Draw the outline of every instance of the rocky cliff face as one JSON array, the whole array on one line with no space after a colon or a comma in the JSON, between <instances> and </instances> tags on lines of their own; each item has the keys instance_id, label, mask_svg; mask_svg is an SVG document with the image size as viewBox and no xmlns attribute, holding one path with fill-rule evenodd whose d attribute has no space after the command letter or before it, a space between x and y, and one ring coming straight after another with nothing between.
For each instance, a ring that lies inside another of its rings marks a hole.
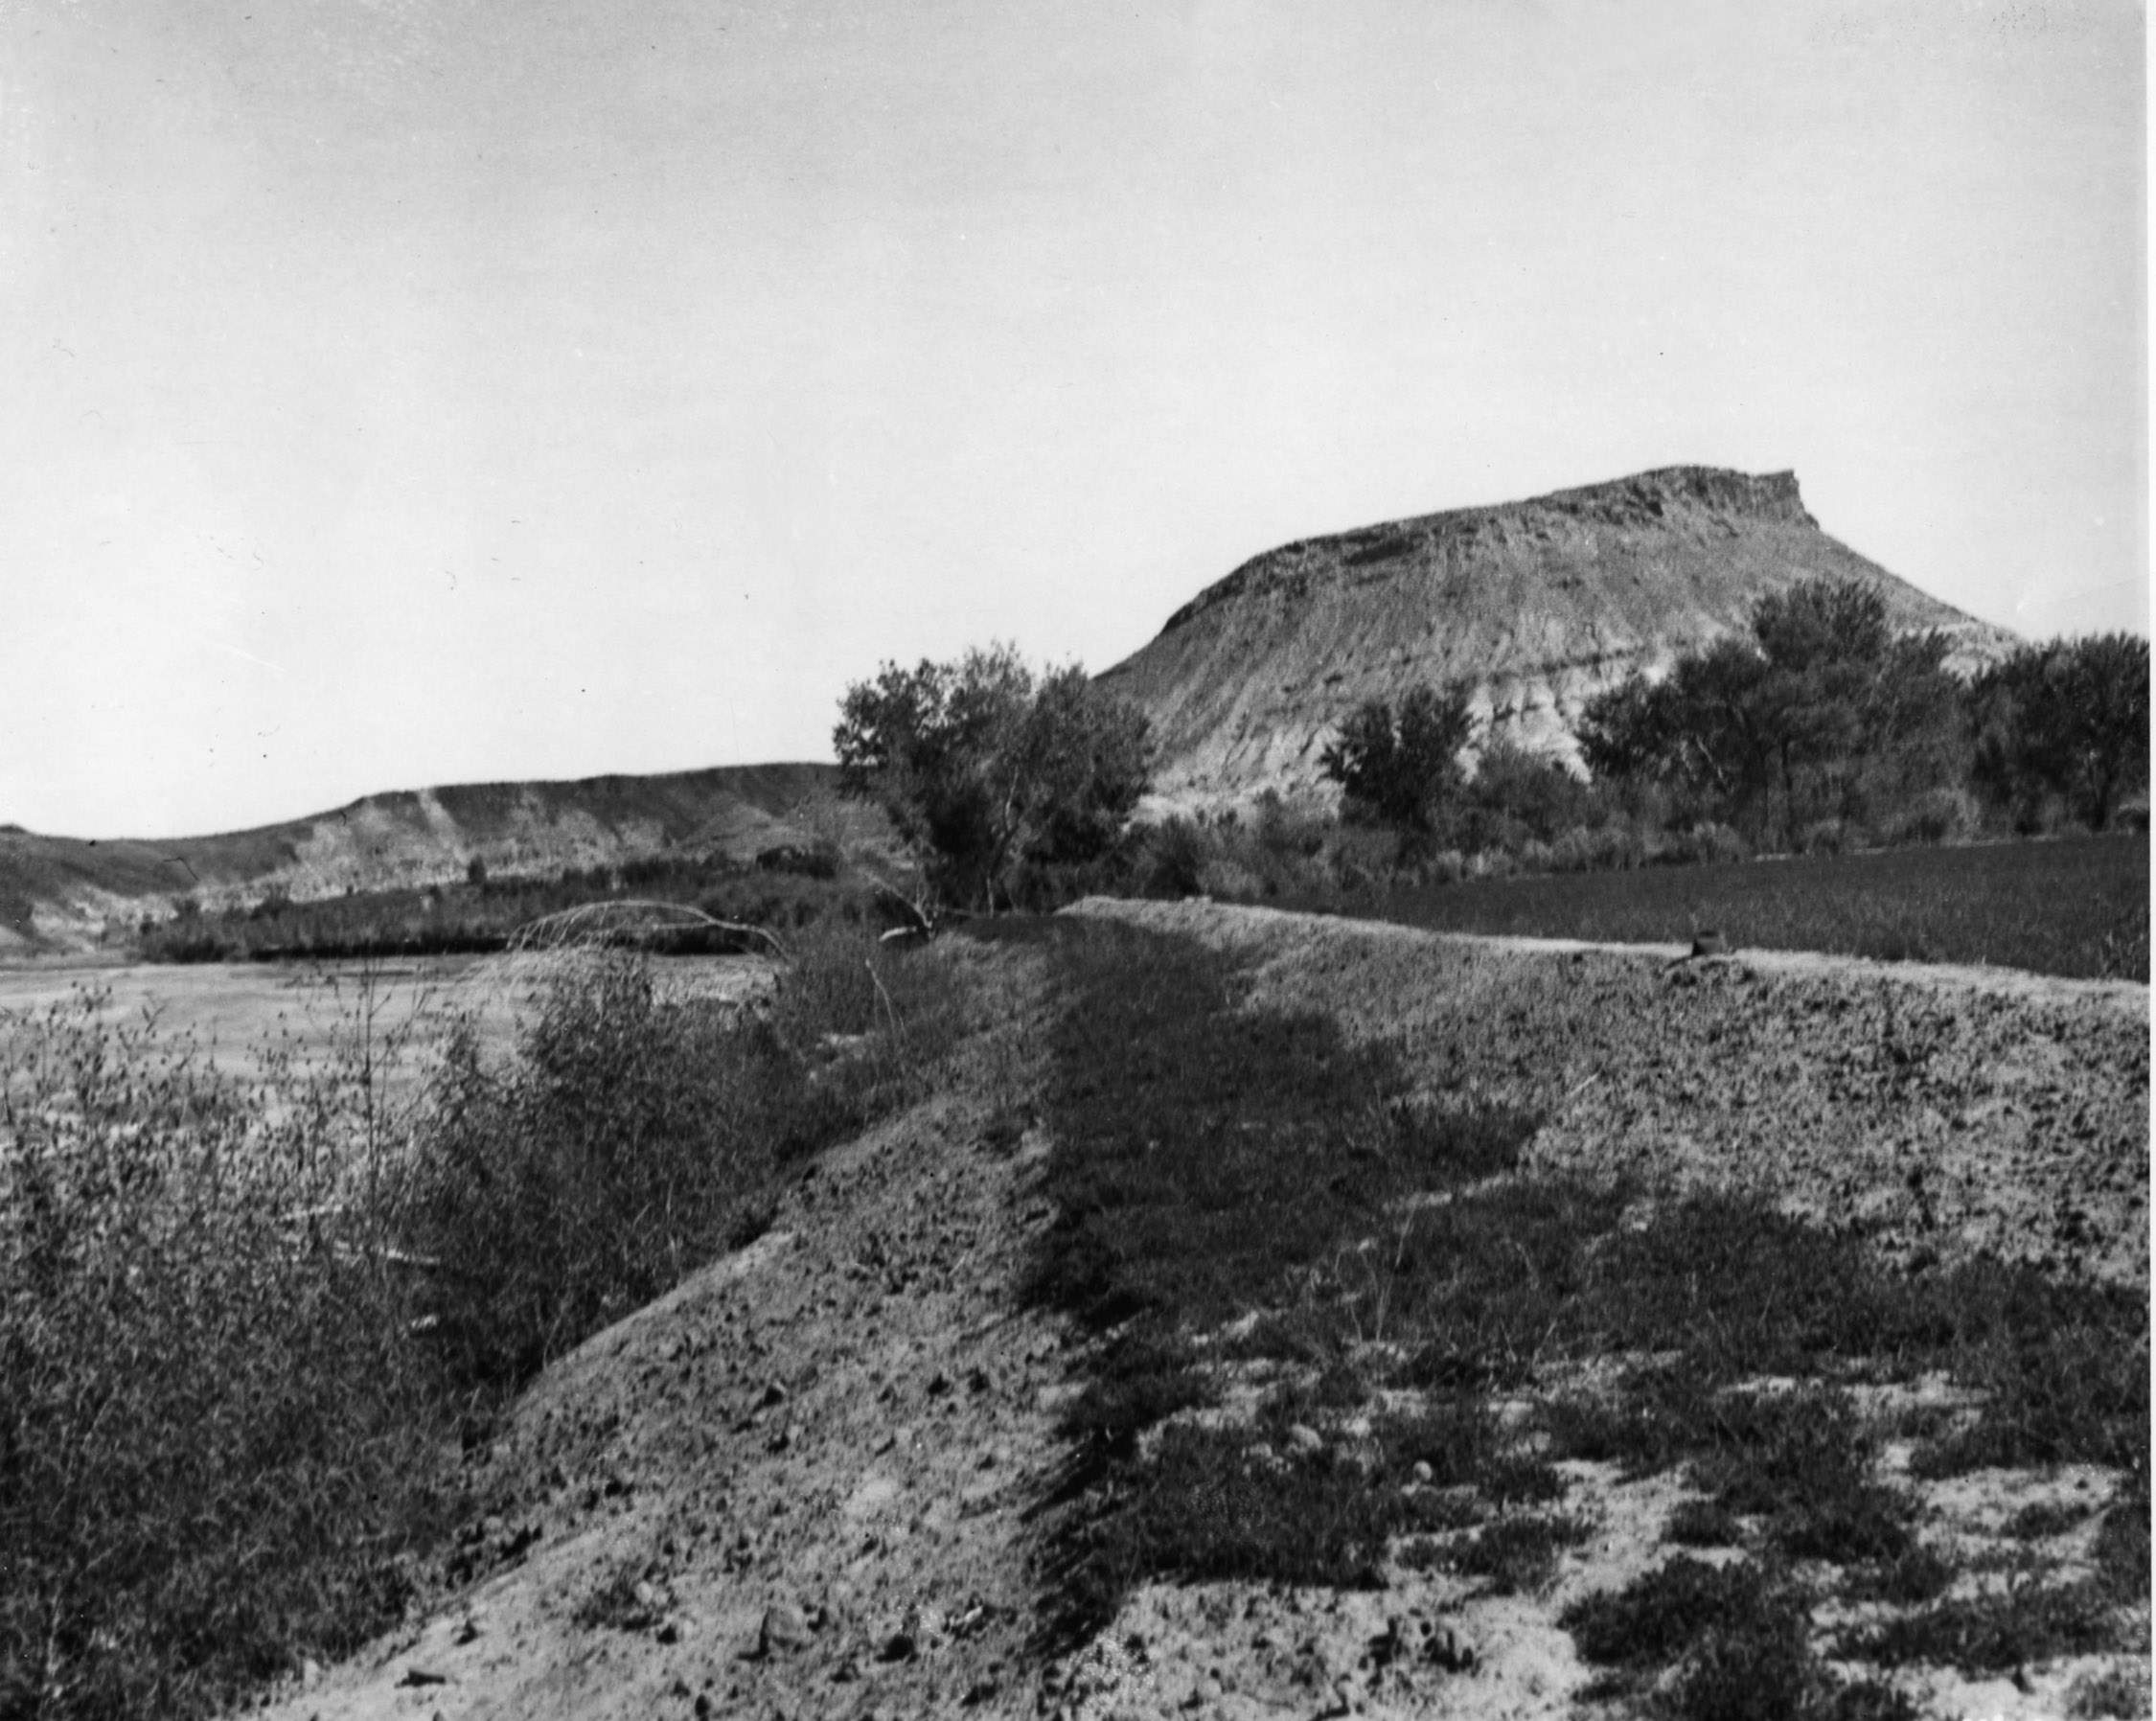
<instances>
[{"instance_id":1,"label":"rocky cliff face","mask_svg":"<svg viewBox=\"0 0 2156 1721\"><path fill-rule=\"evenodd\" d=\"M1171 806L1229 805L1272 788L1290 794L1320 792L1319 756L1342 718L1364 700L1462 676L1475 683L1478 713L1527 746L1574 758L1572 728L1585 702L1638 668L1664 671L1680 653L1746 628L1757 599L1816 576L1858 578L1880 586L1898 629L1940 629L1954 640L1952 662L1965 671L2005 653L2015 638L1921 592L1823 533L1803 505L1795 476L1677 467L1510 504L1452 511L1287 544L1250 561L1180 609L1155 640L1100 679L1149 711L1161 747L1157 789Z\"/></svg>"}]
</instances>

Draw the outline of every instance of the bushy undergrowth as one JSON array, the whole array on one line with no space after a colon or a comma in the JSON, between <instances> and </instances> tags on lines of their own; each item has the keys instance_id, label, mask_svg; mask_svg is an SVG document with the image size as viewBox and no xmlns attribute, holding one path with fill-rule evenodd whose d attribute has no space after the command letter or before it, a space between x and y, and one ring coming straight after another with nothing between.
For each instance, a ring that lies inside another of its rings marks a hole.
<instances>
[{"instance_id":1,"label":"bushy undergrowth","mask_svg":"<svg viewBox=\"0 0 2156 1721\"><path fill-rule=\"evenodd\" d=\"M0 1718L204 1714L308 1655L334 1657L396 1618L411 1588L415 1554L453 1520L455 1425L599 1325L659 1294L761 1224L789 1167L921 1088L956 1033L960 1002L937 952L892 954L856 929L805 937L764 1006L669 1002L643 958L607 951L559 962L514 1058L490 1064L465 1030L414 1112L389 1109L396 1045L357 1040L329 1073L305 1079L273 1055L265 1082L240 1085L146 1026L112 1027L92 998L0 1028ZM355 1027L379 1026L364 1002Z\"/></svg>"},{"instance_id":2,"label":"bushy undergrowth","mask_svg":"<svg viewBox=\"0 0 2156 1721\"><path fill-rule=\"evenodd\" d=\"M1939 1600L1920 1610L1845 1633L1836 1648L1842 1656L1888 1665L1929 1661L1994 1674L2057 1656L2089 1653L2117 1646L2116 1598L2096 1579L2062 1585L2031 1580L2009 1583L2005 1589L1970 1597Z\"/></svg>"},{"instance_id":3,"label":"bushy undergrowth","mask_svg":"<svg viewBox=\"0 0 2156 1721\"><path fill-rule=\"evenodd\" d=\"M957 1008L933 952L887 952L860 932L834 929L801 939L768 1008L737 1010L665 1001L648 962L632 953L602 950L576 958L548 988L513 1065L492 1067L469 1032L452 1039L406 1199L403 1223L417 1249L454 1266L429 1281L429 1312L453 1377L471 1384L516 1385L591 1331L669 1289L694 1268L760 1228L784 1168L846 1135L928 1078L957 1029Z\"/></svg>"},{"instance_id":4,"label":"bushy undergrowth","mask_svg":"<svg viewBox=\"0 0 2156 1721\"><path fill-rule=\"evenodd\" d=\"M447 1480L430 1456L442 1407L403 1327L405 1289L382 1209L365 1205L387 1169L376 1063L349 1057L328 1077L303 1084L285 1066L275 1089L238 1085L141 1024L112 1026L95 997L82 996L34 1020L0 1024L0 1716L122 1716L203 1713L243 1685L290 1665L296 1653L336 1654L395 1617L406 1591L401 1556L424 1532Z\"/></svg>"}]
</instances>

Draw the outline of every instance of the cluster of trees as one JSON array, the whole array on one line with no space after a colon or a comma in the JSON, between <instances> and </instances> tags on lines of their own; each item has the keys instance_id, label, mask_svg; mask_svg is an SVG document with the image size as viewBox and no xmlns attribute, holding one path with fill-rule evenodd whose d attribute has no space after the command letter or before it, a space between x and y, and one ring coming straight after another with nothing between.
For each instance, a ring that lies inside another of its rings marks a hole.
<instances>
[{"instance_id":1,"label":"cluster of trees","mask_svg":"<svg viewBox=\"0 0 2156 1721\"><path fill-rule=\"evenodd\" d=\"M1795 849L1807 829L1827 820L1864 827L1884 806L1954 780L1960 773L1961 683L1943 667L1949 645L1940 633L1895 635L1879 590L1855 581L1813 581L1759 602L1750 631L1686 656L1659 682L1639 675L1589 704L1578 729L1583 760L1597 781L1663 787L1684 809L1734 825L1755 840Z\"/></svg>"},{"instance_id":2,"label":"cluster of trees","mask_svg":"<svg viewBox=\"0 0 2156 1721\"><path fill-rule=\"evenodd\" d=\"M1320 757L1323 772L1343 790L1342 835L1388 838L1395 864L1425 865L1485 855L1526 865L1589 866L1941 838L1987 829L2110 828L2145 783L2148 764L2148 643L2118 634L2028 646L1966 683L1945 667L1949 642L1939 633L1896 634L1879 590L1860 581L1816 580L1760 601L1746 631L1685 655L1660 679L1639 674L1590 703L1577 731L1587 778L1501 737L1481 741L1465 683L1420 688L1357 708ZM983 909L1055 902L1074 888L1192 888L1205 870L1305 862L1328 840L1275 806L1236 841L1193 824L1134 834L1130 821L1150 782L1151 742L1143 713L1096 687L1077 666L1036 673L1005 645L943 663L891 664L846 693L835 737L844 792L877 802L921 860L929 891L945 906Z\"/></svg>"},{"instance_id":3,"label":"cluster of trees","mask_svg":"<svg viewBox=\"0 0 2156 1721\"><path fill-rule=\"evenodd\" d=\"M1397 703L1376 700L1356 711L1322 758L1323 769L1343 788L1348 815L1391 826L1409 853L1439 844L1472 852L1517 838L1550 843L1563 832L1621 818L1677 829L1725 828L1752 847L1941 837L1963 807L2027 833L2069 821L2105 830L2147 774L2148 642L2121 633L2027 646L1966 683L1945 669L1948 642L1939 633L1895 634L1881 593L1861 582L1820 580L1760 601L1749 631L1681 657L1666 677L1635 676L1589 704L1577 730L1589 784L1500 741L1485 746L1472 778L1462 761L1473 732L1466 686L1416 690Z\"/></svg>"},{"instance_id":4,"label":"cluster of trees","mask_svg":"<svg viewBox=\"0 0 2156 1721\"><path fill-rule=\"evenodd\" d=\"M1008 645L997 645L946 664L925 660L910 671L887 662L874 679L848 688L834 737L843 792L878 803L921 860L929 890L945 906L994 910L1039 895L1046 879L1103 860L1117 845L1150 780L1151 742L1147 719L1135 706L1099 691L1077 664L1038 674Z\"/></svg>"},{"instance_id":5,"label":"cluster of trees","mask_svg":"<svg viewBox=\"0 0 2156 1721\"><path fill-rule=\"evenodd\" d=\"M2061 803L2072 816L2097 830L2109 828L2130 791L2146 792L2149 761L2149 642L2121 632L2029 646L1978 677L1967 692L1972 748L1971 780L1990 801L2010 811L2017 830L2038 829L2050 805Z\"/></svg>"}]
</instances>

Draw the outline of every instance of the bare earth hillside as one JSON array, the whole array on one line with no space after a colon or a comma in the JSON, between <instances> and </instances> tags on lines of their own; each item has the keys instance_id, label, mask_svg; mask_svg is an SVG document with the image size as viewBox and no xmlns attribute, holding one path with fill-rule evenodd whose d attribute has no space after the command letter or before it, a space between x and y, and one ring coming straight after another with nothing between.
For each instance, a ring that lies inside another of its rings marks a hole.
<instances>
[{"instance_id":1,"label":"bare earth hillside","mask_svg":"<svg viewBox=\"0 0 2156 1721\"><path fill-rule=\"evenodd\" d=\"M1825 535L1803 506L1794 475L1673 468L1516 503L1441 513L1290 543L1250 560L1177 612L1155 640L1101 678L1150 714L1162 748L1157 789L1167 804L1190 806L1243 801L1269 788L1290 792L1314 787L1322 744L1355 704L1424 682L1464 677L1476 683L1478 711L1535 748L1567 755L1582 705L1637 668L1665 669L1678 653L1746 626L1756 600L1811 577L1857 578L1883 588L1896 628L1944 630L1955 643L1951 663L1965 669L2004 654L2014 637L1930 597Z\"/></svg>"},{"instance_id":2,"label":"bare earth hillside","mask_svg":"<svg viewBox=\"0 0 2156 1721\"><path fill-rule=\"evenodd\" d=\"M84 840L0 827L0 954L31 938L63 946L93 938L107 920L125 924L169 911L172 899L191 895L206 907L249 906L273 889L298 900L460 880L474 860L495 875L554 874L670 853L722 854L744 861L767 847L805 841L824 827L859 827L865 816L859 805L837 802L835 766L780 764L639 776L612 775L573 781L459 785L376 794L323 814L238 833L167 839Z\"/></svg>"},{"instance_id":3,"label":"bare earth hillside","mask_svg":"<svg viewBox=\"0 0 2156 1721\"><path fill-rule=\"evenodd\" d=\"M1098 1639L1041 1655L1039 1559L1064 1474L1051 1428L1084 1356L1076 1335L1019 1304L1017 1280L1051 1212L1037 1191L1050 1142L1038 1123L1013 1142L996 1120L1024 1114L1044 1077L1053 1002L1037 947L957 945L953 954L974 979L974 1030L941 1096L831 1156L789 1196L768 1234L557 1365L470 1462L481 1510L456 1543L424 1614L342 1668L314 1671L272 1710L282 1717L1036 1715L1567 1715L1588 1675L1555 1616L1569 1599L1628 1580L1651 1562L1676 1497L1670 1477L1626 1481L1612 1465L1567 1463L1567 1507L1592 1526L1533 1593L1497 1596L1452 1573L1388 1564L1384 1588L1351 1593L1273 1586L1141 1587ZM1234 952L1251 975L1252 1002L1326 1011L1356 1040L1384 1040L1416 1069L1547 1114L1529 1154L1550 1164L1635 1168L1658 1183L1765 1186L1787 1207L1854 1228L1905 1258L1988 1250L2147 1288L2147 988L1796 957L1671 964L1665 952L1465 938L1208 905L1091 903L1077 909ZM2073 1465L1915 1483L1930 1536L1988 1549L2012 1514L2041 1507L2081 1524L2118 1479ZM1895 1675L1929 1715L2061 1716L2076 1681L2146 1678L2145 1663L2071 1656L1980 1684L1924 1665ZM2092 1525L2059 1533L2049 1551L2071 1566L2097 1531Z\"/></svg>"}]
</instances>

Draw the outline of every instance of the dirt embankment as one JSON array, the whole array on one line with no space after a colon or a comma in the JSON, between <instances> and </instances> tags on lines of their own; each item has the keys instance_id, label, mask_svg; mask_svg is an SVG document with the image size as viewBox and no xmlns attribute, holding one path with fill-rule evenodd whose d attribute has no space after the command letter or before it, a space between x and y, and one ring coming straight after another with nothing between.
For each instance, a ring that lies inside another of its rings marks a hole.
<instances>
[{"instance_id":1,"label":"dirt embankment","mask_svg":"<svg viewBox=\"0 0 2156 1721\"><path fill-rule=\"evenodd\" d=\"M595 1339L542 1378L473 1465L484 1510L456 1542L439 1599L424 1619L289 1694L272 1712L294 1721L387 1717L1034 1714L1565 1713L1585 1674L1552 1618L1565 1596L1633 1574L1650 1558L1672 1495L1666 1478L1622 1487L1581 1480L1576 1501L1601 1526L1544 1595L1477 1605L1441 1577L1371 1596L1233 1588L1139 1591L1112 1637L1046 1667L1031 1657L1039 1523L1060 1480L1052 1420L1073 1375L1065 1333L1018 1305L1014 1286L1047 1212L1035 1179L1050 1144L1037 1129L1013 1144L998 1130L1038 1083L1048 1000L1037 954L1001 947L971 952L980 1027L946 1094L830 1157L787 1201L765 1239ZM1201 905L1087 904L1082 910L1234 946L1250 959L1258 999L1319 1008L1399 1049L1433 1088L1486 1092L1548 1110L1535 1155L1676 1179L1757 1184L1910 1253L1994 1247L2146 1285L2147 992L1775 959L1671 966L1659 954L1479 940ZM2063 1676L1940 1692L1941 1712L2063 1713ZM1366 1645L1388 1634L1419 1649L1378 1696Z\"/></svg>"},{"instance_id":2,"label":"dirt embankment","mask_svg":"<svg viewBox=\"0 0 2156 1721\"><path fill-rule=\"evenodd\" d=\"M1684 949L1432 934L1397 927L1204 904L1094 903L1078 907L1236 949L1254 967L1255 1001L1323 1009L1357 1036L1387 1041L1428 1085L1533 1106L1547 1117L1532 1153L1540 1162L1769 1191L1794 1211L1862 1229L1900 1256L1947 1256L1976 1249L2120 1282L2148 1283L2148 987L2129 982L2065 980L2005 970L1899 965L1770 951L1686 962Z\"/></svg>"}]
</instances>

